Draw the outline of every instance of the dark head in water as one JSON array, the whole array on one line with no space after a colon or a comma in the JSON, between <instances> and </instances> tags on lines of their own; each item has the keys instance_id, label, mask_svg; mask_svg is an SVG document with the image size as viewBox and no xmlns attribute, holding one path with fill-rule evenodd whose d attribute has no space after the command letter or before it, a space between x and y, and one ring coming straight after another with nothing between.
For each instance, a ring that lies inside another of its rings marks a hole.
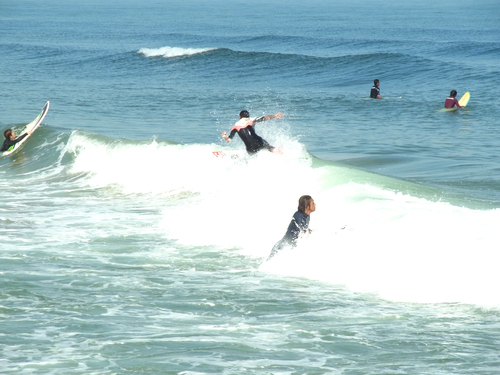
<instances>
[{"instance_id":1,"label":"dark head in water","mask_svg":"<svg viewBox=\"0 0 500 375\"><path fill-rule=\"evenodd\" d=\"M242 110L239 115L241 119L242 118L249 118L250 116L248 111L246 110Z\"/></svg>"},{"instance_id":2,"label":"dark head in water","mask_svg":"<svg viewBox=\"0 0 500 375\"><path fill-rule=\"evenodd\" d=\"M450 93L450 97L456 97L457 93L457 91L456 90L452 90Z\"/></svg>"},{"instance_id":3,"label":"dark head in water","mask_svg":"<svg viewBox=\"0 0 500 375\"><path fill-rule=\"evenodd\" d=\"M11 130L13 129L8 129L4 131L4 137L7 139L11 140L13 137L12 138L13 134L15 138L15 133Z\"/></svg>"}]
</instances>

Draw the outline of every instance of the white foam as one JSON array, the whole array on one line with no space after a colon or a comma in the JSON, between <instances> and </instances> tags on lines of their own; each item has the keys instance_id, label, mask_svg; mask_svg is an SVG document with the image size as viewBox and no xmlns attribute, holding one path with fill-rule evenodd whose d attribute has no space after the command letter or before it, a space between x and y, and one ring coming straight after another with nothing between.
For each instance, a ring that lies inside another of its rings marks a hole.
<instances>
[{"instance_id":1,"label":"white foam","mask_svg":"<svg viewBox=\"0 0 500 375\"><path fill-rule=\"evenodd\" d=\"M317 212L312 214L311 221L316 228L312 235L295 249L279 254L269 262L264 262L261 267L262 271L284 275L299 276L344 285L355 291L374 293L391 300L415 302L457 302L500 307L500 298L496 290L500 277L495 270L500 237L494 225L500 218L500 210L477 211L391 192L370 186L351 184L349 195L345 195L345 185L323 191L315 199L318 204ZM360 201L352 200L356 195L368 197Z\"/></svg>"},{"instance_id":2,"label":"white foam","mask_svg":"<svg viewBox=\"0 0 500 375\"><path fill-rule=\"evenodd\" d=\"M214 48L188 48L172 47L166 46L159 48L142 48L137 52L144 55L147 57L163 57L168 58L192 55L202 53L216 49Z\"/></svg>"},{"instance_id":3,"label":"white foam","mask_svg":"<svg viewBox=\"0 0 500 375\"><path fill-rule=\"evenodd\" d=\"M475 210L395 192L373 184L373 175L341 166L313 167L312 159L301 144L283 134L274 139L266 135L266 139L285 150L283 156L264 151L251 158L216 158L211 151L224 149L217 145L172 145L156 143L128 144L124 142L102 142L76 132L70 138L67 149L75 155L72 172L86 175L85 183L92 187L107 187L126 195L146 194L148 202L162 214L157 227L166 238L173 239L184 245L217 247L225 251L235 251L263 262L260 271L286 276L302 277L343 285L357 292L375 293L392 300L419 302L455 302L500 306L500 297L496 291L500 275L495 269L500 238L496 225L500 220L500 210ZM312 235L293 250L284 251L268 262L264 262L273 246L283 235L297 206L298 197L305 194L313 195L318 208L311 216ZM377 179L390 186L390 179L377 175ZM241 147L236 141L232 146Z\"/></svg>"}]
</instances>

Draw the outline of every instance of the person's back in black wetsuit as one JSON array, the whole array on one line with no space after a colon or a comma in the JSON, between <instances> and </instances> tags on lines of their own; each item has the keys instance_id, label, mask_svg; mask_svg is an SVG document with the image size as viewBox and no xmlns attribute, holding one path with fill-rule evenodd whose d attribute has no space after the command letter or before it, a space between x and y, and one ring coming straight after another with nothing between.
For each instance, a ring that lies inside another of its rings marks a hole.
<instances>
[{"instance_id":1,"label":"person's back in black wetsuit","mask_svg":"<svg viewBox=\"0 0 500 375\"><path fill-rule=\"evenodd\" d=\"M220 134L226 142L230 142L237 132L246 147L246 149L249 154L253 154L265 148L272 152L276 149L270 145L266 141L256 134L254 127L255 123L283 117L283 113L277 113L273 115L261 116L262 117L251 118L248 111L244 110L239 113L239 120L232 128L229 136L228 137L225 131Z\"/></svg>"},{"instance_id":2,"label":"person's back in black wetsuit","mask_svg":"<svg viewBox=\"0 0 500 375\"><path fill-rule=\"evenodd\" d=\"M265 117L263 116L256 118L252 119L248 118L243 118L234 125L228 139L232 139L237 132L240 138L244 142L246 149L249 154L253 154L265 148L269 150L269 151L273 151L274 147L262 138L255 133L254 124L258 122L265 121Z\"/></svg>"}]
</instances>

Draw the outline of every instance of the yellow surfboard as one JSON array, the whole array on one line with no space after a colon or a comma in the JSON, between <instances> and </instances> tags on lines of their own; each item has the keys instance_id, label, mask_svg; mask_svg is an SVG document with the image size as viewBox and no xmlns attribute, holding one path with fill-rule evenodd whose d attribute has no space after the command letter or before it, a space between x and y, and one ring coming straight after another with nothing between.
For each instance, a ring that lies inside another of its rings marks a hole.
<instances>
[{"instance_id":1,"label":"yellow surfboard","mask_svg":"<svg viewBox=\"0 0 500 375\"><path fill-rule=\"evenodd\" d=\"M459 101L460 106L461 106L465 107L468 103L470 98L470 93L468 92L466 92Z\"/></svg>"}]
</instances>

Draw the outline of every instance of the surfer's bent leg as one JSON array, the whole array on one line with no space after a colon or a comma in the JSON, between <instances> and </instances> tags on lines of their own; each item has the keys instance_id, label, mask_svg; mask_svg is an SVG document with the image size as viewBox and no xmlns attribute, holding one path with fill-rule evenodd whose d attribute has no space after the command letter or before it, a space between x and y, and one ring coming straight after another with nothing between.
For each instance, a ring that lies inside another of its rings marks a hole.
<instances>
[{"instance_id":1,"label":"surfer's bent leg","mask_svg":"<svg viewBox=\"0 0 500 375\"><path fill-rule=\"evenodd\" d=\"M271 152L274 152L275 151L275 147L270 145L267 141L263 140L263 143L262 148L264 148Z\"/></svg>"}]
</instances>

